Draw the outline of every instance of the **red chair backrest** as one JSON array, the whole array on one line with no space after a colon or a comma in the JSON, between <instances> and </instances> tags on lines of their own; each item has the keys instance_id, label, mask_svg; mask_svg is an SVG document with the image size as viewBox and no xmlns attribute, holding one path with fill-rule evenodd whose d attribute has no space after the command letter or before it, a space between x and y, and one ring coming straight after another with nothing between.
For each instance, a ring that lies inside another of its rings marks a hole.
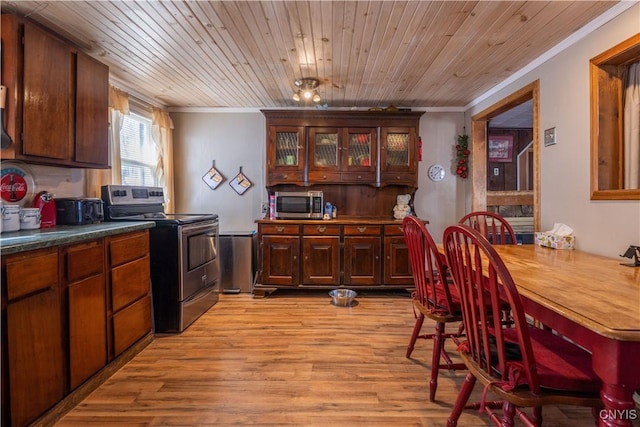
<instances>
[{"instance_id":1,"label":"red chair backrest","mask_svg":"<svg viewBox=\"0 0 640 427\"><path fill-rule=\"evenodd\" d=\"M524 310L521 299L511 276L505 265L488 240L477 231L465 225L453 225L445 230L443 239L448 267L460 295L466 338L465 350L485 373L505 382L515 385L527 383L534 393L539 392L539 383ZM505 309L505 303L508 303L514 324L505 326L502 321L502 314ZM513 360L514 349L517 354L519 360ZM510 339L505 340L505 332Z\"/></svg>"},{"instance_id":2,"label":"red chair backrest","mask_svg":"<svg viewBox=\"0 0 640 427\"><path fill-rule=\"evenodd\" d=\"M421 220L413 216L408 216L403 219L403 232L408 251L415 287L415 298L432 312L445 315L453 313L454 308L448 284L442 286L440 282L443 277L446 282L446 269L443 256L439 252L437 246Z\"/></svg>"},{"instance_id":3,"label":"red chair backrest","mask_svg":"<svg viewBox=\"0 0 640 427\"><path fill-rule=\"evenodd\" d=\"M493 244L517 244L515 232L509 222L503 217L496 213L485 211L476 211L468 214L461 218L458 223L466 225L481 233L485 237Z\"/></svg>"}]
</instances>

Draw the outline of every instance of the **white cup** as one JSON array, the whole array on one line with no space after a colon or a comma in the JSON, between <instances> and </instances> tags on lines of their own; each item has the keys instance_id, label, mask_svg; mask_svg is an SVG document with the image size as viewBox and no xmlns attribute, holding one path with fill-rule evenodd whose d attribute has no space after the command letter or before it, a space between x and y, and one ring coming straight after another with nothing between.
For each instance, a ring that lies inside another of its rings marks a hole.
<instances>
[{"instance_id":1,"label":"white cup","mask_svg":"<svg viewBox=\"0 0 640 427\"><path fill-rule=\"evenodd\" d=\"M9 232L16 231L20 230L20 205L4 205L4 211L2 214L2 232Z\"/></svg>"},{"instance_id":2,"label":"white cup","mask_svg":"<svg viewBox=\"0 0 640 427\"><path fill-rule=\"evenodd\" d=\"M20 212L20 229L26 230L35 229L39 229L41 224L41 216L39 208L23 208Z\"/></svg>"}]
</instances>

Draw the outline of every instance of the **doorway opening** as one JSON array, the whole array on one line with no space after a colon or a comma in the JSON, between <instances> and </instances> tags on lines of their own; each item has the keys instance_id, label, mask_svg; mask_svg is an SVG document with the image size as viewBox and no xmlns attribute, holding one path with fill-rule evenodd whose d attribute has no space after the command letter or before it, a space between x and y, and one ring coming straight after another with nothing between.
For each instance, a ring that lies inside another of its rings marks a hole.
<instances>
[{"instance_id":1,"label":"doorway opening","mask_svg":"<svg viewBox=\"0 0 640 427\"><path fill-rule=\"evenodd\" d=\"M472 142L472 189L471 200L472 210L487 210L491 207L499 207L506 210L532 206L533 230L538 230L540 225L540 198L539 189L540 185L539 144L539 81L535 81L477 114L471 118ZM525 143L527 156L531 156L527 161L528 188L519 190L517 186L512 189L508 187L498 188L492 183L488 186L489 177L504 172L490 160L513 159L514 167L517 167L518 152L513 152L514 142L514 132L492 132L497 135L490 135L489 130L491 121L498 118L505 113L527 103L531 105L532 123L530 140ZM490 153L498 158L492 159ZM495 140L490 142L490 136Z\"/></svg>"}]
</instances>

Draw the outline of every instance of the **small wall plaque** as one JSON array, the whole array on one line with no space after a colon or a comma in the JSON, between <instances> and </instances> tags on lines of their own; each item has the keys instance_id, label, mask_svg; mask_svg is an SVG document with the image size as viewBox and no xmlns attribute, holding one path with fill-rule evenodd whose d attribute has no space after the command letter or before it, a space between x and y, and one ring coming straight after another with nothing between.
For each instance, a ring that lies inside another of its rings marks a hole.
<instances>
[{"instance_id":1,"label":"small wall plaque","mask_svg":"<svg viewBox=\"0 0 640 427\"><path fill-rule=\"evenodd\" d=\"M547 129L544 132L544 146L548 146L556 144L556 130L554 126L553 128Z\"/></svg>"}]
</instances>

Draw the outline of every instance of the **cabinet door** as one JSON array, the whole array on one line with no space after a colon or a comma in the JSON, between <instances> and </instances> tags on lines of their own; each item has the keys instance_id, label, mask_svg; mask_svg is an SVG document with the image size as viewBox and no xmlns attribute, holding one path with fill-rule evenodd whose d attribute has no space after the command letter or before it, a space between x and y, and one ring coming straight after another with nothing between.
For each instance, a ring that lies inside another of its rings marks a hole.
<instances>
[{"instance_id":1,"label":"cabinet door","mask_svg":"<svg viewBox=\"0 0 640 427\"><path fill-rule=\"evenodd\" d=\"M299 284L299 261L300 241L298 236L280 236L264 235L262 238L263 264L262 279L262 284L287 285L291 285L295 286Z\"/></svg>"},{"instance_id":2,"label":"cabinet door","mask_svg":"<svg viewBox=\"0 0 640 427\"><path fill-rule=\"evenodd\" d=\"M267 185L284 184L304 184L304 169L305 165L304 146L304 127L271 126L268 131L267 164Z\"/></svg>"},{"instance_id":3,"label":"cabinet door","mask_svg":"<svg viewBox=\"0 0 640 427\"><path fill-rule=\"evenodd\" d=\"M24 28L24 93L23 116L23 154L27 156L35 156L53 159L66 160L71 159L71 93L71 53L67 45L35 26L25 23Z\"/></svg>"},{"instance_id":4,"label":"cabinet door","mask_svg":"<svg viewBox=\"0 0 640 427\"><path fill-rule=\"evenodd\" d=\"M66 269L69 334L69 366L70 386L73 390L107 364L107 325L104 244L102 240L92 242L79 244L66 248L64 253Z\"/></svg>"},{"instance_id":5,"label":"cabinet door","mask_svg":"<svg viewBox=\"0 0 640 427\"><path fill-rule=\"evenodd\" d=\"M415 128L405 127L386 127L381 129L381 181L387 184L399 184L416 185L417 174L416 141L416 132Z\"/></svg>"},{"instance_id":6,"label":"cabinet door","mask_svg":"<svg viewBox=\"0 0 640 427\"><path fill-rule=\"evenodd\" d=\"M73 390L107 364L106 308L104 275L100 274L68 286L69 320L69 342L70 386Z\"/></svg>"},{"instance_id":7,"label":"cabinet door","mask_svg":"<svg viewBox=\"0 0 640 427\"><path fill-rule=\"evenodd\" d=\"M64 375L65 369L61 315L57 251L44 250L36 252L28 252L6 259L6 285L8 299L6 310L8 370L11 417L13 425L27 425L60 400L64 396L65 384Z\"/></svg>"},{"instance_id":8,"label":"cabinet door","mask_svg":"<svg viewBox=\"0 0 640 427\"><path fill-rule=\"evenodd\" d=\"M369 235L369 229L374 227L359 226L355 228L362 230L362 236L353 235L349 235L349 227L345 226L344 249L344 285L381 285L381 262L380 258L381 250L381 237Z\"/></svg>"},{"instance_id":9,"label":"cabinet door","mask_svg":"<svg viewBox=\"0 0 640 427\"><path fill-rule=\"evenodd\" d=\"M344 146L342 150L342 167L341 182L367 183L374 183L376 179L377 155L377 132L376 128L348 128L344 130Z\"/></svg>"},{"instance_id":10,"label":"cabinet door","mask_svg":"<svg viewBox=\"0 0 640 427\"><path fill-rule=\"evenodd\" d=\"M384 285L406 285L413 288L413 280L408 251L406 244L403 236L389 236L384 238Z\"/></svg>"},{"instance_id":11,"label":"cabinet door","mask_svg":"<svg viewBox=\"0 0 640 427\"><path fill-rule=\"evenodd\" d=\"M318 237L305 236L303 239L303 285L339 285L340 281L340 267L339 263L340 247L340 236L332 236Z\"/></svg>"},{"instance_id":12,"label":"cabinet door","mask_svg":"<svg viewBox=\"0 0 640 427\"><path fill-rule=\"evenodd\" d=\"M108 124L109 70L107 66L81 53L77 53L76 72L76 91L75 154L74 161L81 163L86 163L96 166L109 167L109 162Z\"/></svg>"},{"instance_id":13,"label":"cabinet door","mask_svg":"<svg viewBox=\"0 0 640 427\"><path fill-rule=\"evenodd\" d=\"M341 163L341 154L342 146L340 129L336 128L326 128L314 127L309 129L309 155L308 159L309 177L309 182L335 182L340 180Z\"/></svg>"}]
</instances>

